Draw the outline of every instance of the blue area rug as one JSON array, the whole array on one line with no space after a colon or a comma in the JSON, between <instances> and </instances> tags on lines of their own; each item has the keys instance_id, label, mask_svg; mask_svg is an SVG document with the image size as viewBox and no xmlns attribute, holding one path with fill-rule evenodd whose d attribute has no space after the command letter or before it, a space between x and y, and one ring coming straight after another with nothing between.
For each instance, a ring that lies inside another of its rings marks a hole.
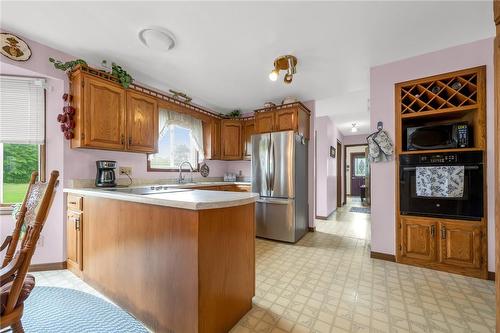
<instances>
[{"instance_id":1,"label":"blue area rug","mask_svg":"<svg viewBox=\"0 0 500 333\"><path fill-rule=\"evenodd\" d=\"M87 293L71 289L51 287L35 287L25 304L24 314L22 318L22 323L26 333L52 333L56 332L63 333L82 333L149 332L142 324L120 308L102 299Z\"/></svg>"},{"instance_id":2,"label":"blue area rug","mask_svg":"<svg viewBox=\"0 0 500 333\"><path fill-rule=\"evenodd\" d=\"M349 211L351 212L360 213L369 214L371 213L370 208L364 207L351 207Z\"/></svg>"}]
</instances>

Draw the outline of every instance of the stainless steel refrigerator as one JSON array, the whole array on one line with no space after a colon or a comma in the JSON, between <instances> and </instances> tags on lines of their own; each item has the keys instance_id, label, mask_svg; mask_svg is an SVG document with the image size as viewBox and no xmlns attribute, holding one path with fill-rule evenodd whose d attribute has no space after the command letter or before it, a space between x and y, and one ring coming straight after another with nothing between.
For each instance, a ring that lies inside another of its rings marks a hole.
<instances>
[{"instance_id":1,"label":"stainless steel refrigerator","mask_svg":"<svg viewBox=\"0 0 500 333\"><path fill-rule=\"evenodd\" d=\"M307 232L308 226L308 157L307 140L292 131L263 134L252 135L252 191L261 194L256 204L256 236L265 238L289 242L296 242Z\"/></svg>"}]
</instances>

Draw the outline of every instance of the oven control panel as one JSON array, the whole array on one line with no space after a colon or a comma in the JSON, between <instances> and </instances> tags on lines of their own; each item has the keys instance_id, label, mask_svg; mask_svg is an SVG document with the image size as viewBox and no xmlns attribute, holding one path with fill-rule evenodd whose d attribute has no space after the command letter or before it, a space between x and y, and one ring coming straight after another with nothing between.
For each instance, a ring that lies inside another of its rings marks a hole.
<instances>
[{"instance_id":1,"label":"oven control panel","mask_svg":"<svg viewBox=\"0 0 500 333\"><path fill-rule=\"evenodd\" d=\"M448 163L457 163L458 161L457 154L445 154L447 155L441 154L436 154L432 155L425 155L419 156L419 161L426 164L441 163L447 164Z\"/></svg>"}]
</instances>

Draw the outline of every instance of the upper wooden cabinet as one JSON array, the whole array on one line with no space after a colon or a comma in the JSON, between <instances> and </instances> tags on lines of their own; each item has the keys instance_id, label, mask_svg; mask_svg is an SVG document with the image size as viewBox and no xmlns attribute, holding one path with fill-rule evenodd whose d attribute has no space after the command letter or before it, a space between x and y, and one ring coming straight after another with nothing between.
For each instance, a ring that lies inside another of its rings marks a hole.
<instances>
[{"instance_id":1,"label":"upper wooden cabinet","mask_svg":"<svg viewBox=\"0 0 500 333\"><path fill-rule=\"evenodd\" d=\"M206 122L206 135L204 135L205 141L204 146L205 144L205 149L206 159L217 160L221 160L221 120L213 118L210 122Z\"/></svg>"},{"instance_id":2,"label":"upper wooden cabinet","mask_svg":"<svg viewBox=\"0 0 500 333\"><path fill-rule=\"evenodd\" d=\"M89 148L148 153L156 153L158 136L158 111L156 99L141 93L125 89L116 83L78 71L72 74L72 82L73 105L76 109L75 120L75 137L71 142L71 148Z\"/></svg>"},{"instance_id":3,"label":"upper wooden cabinet","mask_svg":"<svg viewBox=\"0 0 500 333\"><path fill-rule=\"evenodd\" d=\"M267 133L272 132L292 130L304 135L305 139L309 139L310 112L300 101L295 103L287 104L265 109L256 110L255 117L255 129L256 133Z\"/></svg>"},{"instance_id":4,"label":"upper wooden cabinet","mask_svg":"<svg viewBox=\"0 0 500 333\"><path fill-rule=\"evenodd\" d=\"M125 90L118 86L111 84L99 79L90 77L83 77L81 83L83 89L82 102L83 107L77 107L77 115L80 110L80 118L76 120L76 123L82 125L81 129L80 138L81 146L86 147L121 150L125 148L125 123L126 97Z\"/></svg>"},{"instance_id":5,"label":"upper wooden cabinet","mask_svg":"<svg viewBox=\"0 0 500 333\"><path fill-rule=\"evenodd\" d=\"M252 155L252 143L251 136L256 133L255 132L255 120L253 119L248 119L243 121L243 135L242 142L243 146L242 151L244 160L250 160Z\"/></svg>"},{"instance_id":6,"label":"upper wooden cabinet","mask_svg":"<svg viewBox=\"0 0 500 333\"><path fill-rule=\"evenodd\" d=\"M240 160L242 157L242 124L241 120L225 119L221 121L221 158L224 160Z\"/></svg>"},{"instance_id":7,"label":"upper wooden cabinet","mask_svg":"<svg viewBox=\"0 0 500 333\"><path fill-rule=\"evenodd\" d=\"M158 109L156 99L143 94L131 91L127 91L127 131L128 135L127 142L127 150L148 153L157 151L158 139Z\"/></svg>"}]
</instances>

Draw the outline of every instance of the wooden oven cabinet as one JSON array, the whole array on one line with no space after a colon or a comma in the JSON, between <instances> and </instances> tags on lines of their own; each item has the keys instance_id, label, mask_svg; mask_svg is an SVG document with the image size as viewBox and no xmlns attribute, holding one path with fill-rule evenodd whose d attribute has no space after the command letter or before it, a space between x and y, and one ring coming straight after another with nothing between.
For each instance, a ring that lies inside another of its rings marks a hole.
<instances>
[{"instance_id":1,"label":"wooden oven cabinet","mask_svg":"<svg viewBox=\"0 0 500 333\"><path fill-rule=\"evenodd\" d=\"M158 109L156 99L142 93L125 89L118 84L80 71L75 71L71 77L71 84L73 99L72 105L76 108L75 121L75 136L71 141L71 148L86 148L147 153L153 153L157 151L158 131Z\"/></svg>"},{"instance_id":2,"label":"wooden oven cabinet","mask_svg":"<svg viewBox=\"0 0 500 333\"><path fill-rule=\"evenodd\" d=\"M298 133L303 134L306 139L309 139L310 112L302 103L299 102L277 106L272 108L256 110L255 113L255 129L256 133L266 133L293 130Z\"/></svg>"},{"instance_id":3,"label":"wooden oven cabinet","mask_svg":"<svg viewBox=\"0 0 500 333\"><path fill-rule=\"evenodd\" d=\"M414 216L401 216L399 226L399 250L395 260L401 263L420 266L481 278L487 278L487 265L486 254L487 240L484 230L483 221L467 221Z\"/></svg>"}]
</instances>

